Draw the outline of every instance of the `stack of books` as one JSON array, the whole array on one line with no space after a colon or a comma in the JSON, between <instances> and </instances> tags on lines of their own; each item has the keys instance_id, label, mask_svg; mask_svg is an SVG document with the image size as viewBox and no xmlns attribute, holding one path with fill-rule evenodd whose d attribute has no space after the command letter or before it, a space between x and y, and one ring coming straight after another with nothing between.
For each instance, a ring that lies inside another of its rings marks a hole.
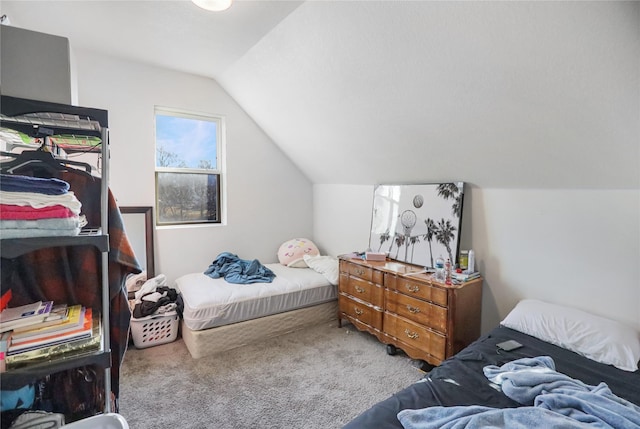
<instances>
[{"instance_id":1,"label":"stack of books","mask_svg":"<svg viewBox=\"0 0 640 429\"><path fill-rule=\"evenodd\" d=\"M10 340L11 331L6 331L8 332L0 333L0 373L6 371L6 356L8 344Z\"/></svg>"},{"instance_id":2,"label":"stack of books","mask_svg":"<svg viewBox=\"0 0 640 429\"><path fill-rule=\"evenodd\" d=\"M480 277L480 273L476 271L471 273L467 272L457 273L456 272L452 273L451 278L452 276L452 281L461 283L469 281L476 279Z\"/></svg>"},{"instance_id":3,"label":"stack of books","mask_svg":"<svg viewBox=\"0 0 640 429\"><path fill-rule=\"evenodd\" d=\"M35 357L41 358L46 355L51 358L52 351L84 349L90 344L92 349L99 345L101 334L99 327L100 321L98 315L94 315L91 308L86 308L81 305L72 305L60 304L54 306L52 302L38 302L23 306L4 309L0 314L0 353L4 353L5 367L10 370L12 362L29 362Z\"/></svg>"},{"instance_id":4,"label":"stack of books","mask_svg":"<svg viewBox=\"0 0 640 429\"><path fill-rule=\"evenodd\" d=\"M43 322L50 314L53 307L53 301L39 301L29 304L12 308L6 308L0 312L0 332L4 332L18 328L35 325Z\"/></svg>"}]
</instances>

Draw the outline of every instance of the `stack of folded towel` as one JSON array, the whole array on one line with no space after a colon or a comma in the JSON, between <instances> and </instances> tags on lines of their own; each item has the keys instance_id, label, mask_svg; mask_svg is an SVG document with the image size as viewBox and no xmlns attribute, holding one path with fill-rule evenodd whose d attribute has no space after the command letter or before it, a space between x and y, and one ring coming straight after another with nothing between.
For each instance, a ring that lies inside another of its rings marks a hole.
<instances>
[{"instance_id":1,"label":"stack of folded towel","mask_svg":"<svg viewBox=\"0 0 640 429\"><path fill-rule=\"evenodd\" d=\"M48 179L17 175L0 174L0 238L18 238L78 235L81 228L86 222L80 214L81 203L70 189L68 182L54 178Z\"/></svg>"}]
</instances>

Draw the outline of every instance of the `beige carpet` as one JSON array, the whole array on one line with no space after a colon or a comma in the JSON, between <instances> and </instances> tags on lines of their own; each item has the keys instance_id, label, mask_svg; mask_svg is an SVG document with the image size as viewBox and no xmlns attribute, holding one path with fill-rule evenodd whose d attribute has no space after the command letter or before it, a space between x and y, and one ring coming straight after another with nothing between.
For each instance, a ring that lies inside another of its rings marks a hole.
<instances>
[{"instance_id":1,"label":"beige carpet","mask_svg":"<svg viewBox=\"0 0 640 429\"><path fill-rule=\"evenodd\" d=\"M120 412L127 420L132 429L189 428L243 429L248 428L289 428L322 429L339 428L368 407L421 378L424 374L417 368L418 364L400 352L395 356L386 355L385 347L371 335L357 331L349 324L340 329L335 321L212 356L192 360L181 339L171 343L144 349L136 349L132 346L126 353L121 374Z\"/></svg>"}]
</instances>

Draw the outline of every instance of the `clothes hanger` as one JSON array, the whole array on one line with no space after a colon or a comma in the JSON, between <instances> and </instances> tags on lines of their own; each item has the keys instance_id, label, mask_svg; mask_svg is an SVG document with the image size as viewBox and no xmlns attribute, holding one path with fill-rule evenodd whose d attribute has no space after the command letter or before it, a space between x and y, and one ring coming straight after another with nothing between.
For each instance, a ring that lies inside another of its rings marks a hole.
<instances>
[{"instance_id":1,"label":"clothes hanger","mask_svg":"<svg viewBox=\"0 0 640 429\"><path fill-rule=\"evenodd\" d=\"M0 152L1 155L9 156L16 158L10 161L0 163L0 172L3 173L15 174L18 170L28 166L36 168L48 170L48 172L53 173L64 171L69 171L66 165L73 165L82 166L90 176L92 168L89 164L82 162L56 158L52 153L44 148L51 146L50 137L54 134L54 130L47 128L39 127L36 137L43 139L40 147L36 150L25 150L18 154L7 152ZM71 171L78 171L72 168Z\"/></svg>"},{"instance_id":2,"label":"clothes hanger","mask_svg":"<svg viewBox=\"0 0 640 429\"><path fill-rule=\"evenodd\" d=\"M74 165L82 167L87 173L91 173L92 169L91 165L83 162L64 159L55 158L53 153L39 149L37 150L26 150L18 154L10 152L0 151L0 155L12 157L15 159L0 163L0 173L16 174L20 170L28 167L37 168L43 168L51 172L57 172L69 170L67 165Z\"/></svg>"}]
</instances>

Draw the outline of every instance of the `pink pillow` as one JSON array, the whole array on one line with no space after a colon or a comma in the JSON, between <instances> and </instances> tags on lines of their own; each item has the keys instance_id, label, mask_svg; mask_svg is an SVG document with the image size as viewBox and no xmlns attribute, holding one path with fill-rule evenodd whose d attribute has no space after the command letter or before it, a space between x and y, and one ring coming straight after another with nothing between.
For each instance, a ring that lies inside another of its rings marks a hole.
<instances>
[{"instance_id":1,"label":"pink pillow","mask_svg":"<svg viewBox=\"0 0 640 429\"><path fill-rule=\"evenodd\" d=\"M308 267L303 258L306 255L315 256L319 255L319 251L315 244L311 240L304 238L296 238L285 242L281 245L278 251L278 259L281 264L290 267L299 267L304 268Z\"/></svg>"}]
</instances>

